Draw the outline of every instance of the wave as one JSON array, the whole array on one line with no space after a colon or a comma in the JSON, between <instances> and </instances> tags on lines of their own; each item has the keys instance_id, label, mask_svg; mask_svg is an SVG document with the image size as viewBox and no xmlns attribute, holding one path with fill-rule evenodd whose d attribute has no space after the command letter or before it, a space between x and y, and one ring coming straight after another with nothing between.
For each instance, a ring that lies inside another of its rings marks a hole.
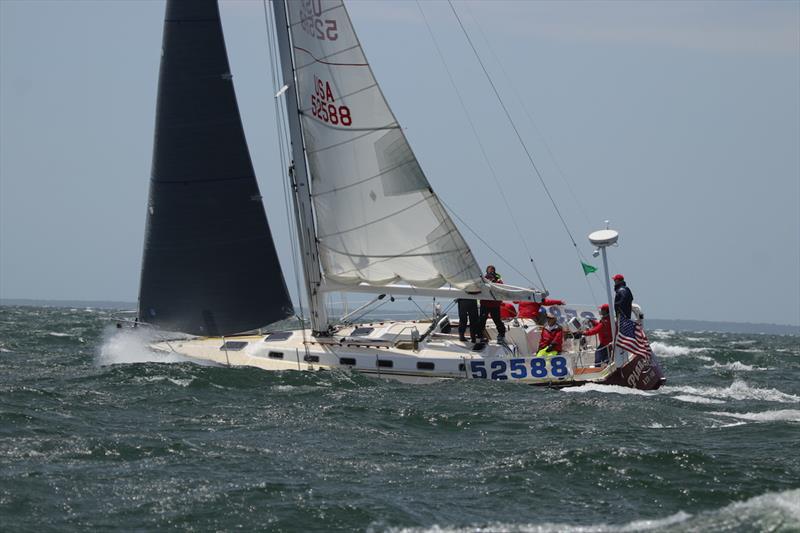
<instances>
[{"instance_id":1,"label":"wave","mask_svg":"<svg viewBox=\"0 0 800 533\"><path fill-rule=\"evenodd\" d=\"M680 395L674 396L674 399L690 403L705 404L724 404L726 401L722 400L692 395L686 394L688 395Z\"/></svg>"},{"instance_id":2,"label":"wave","mask_svg":"<svg viewBox=\"0 0 800 533\"><path fill-rule=\"evenodd\" d=\"M673 330L665 330L657 329L649 332L648 334L650 337L659 338L666 338L675 335L677 333Z\"/></svg>"},{"instance_id":3,"label":"wave","mask_svg":"<svg viewBox=\"0 0 800 533\"><path fill-rule=\"evenodd\" d=\"M651 396L656 393L614 385L605 385L593 383L590 383L579 387L568 387L561 389L562 392L569 393L583 393L592 392L609 393L625 395L630 395Z\"/></svg>"},{"instance_id":4,"label":"wave","mask_svg":"<svg viewBox=\"0 0 800 533\"><path fill-rule=\"evenodd\" d=\"M743 420L759 422L774 422L779 421L800 422L800 410L785 409L787 410L780 410L746 413L724 412L711 412L708 414L725 416Z\"/></svg>"},{"instance_id":5,"label":"wave","mask_svg":"<svg viewBox=\"0 0 800 533\"><path fill-rule=\"evenodd\" d=\"M742 380L736 380L729 386L724 388L720 387L705 387L683 386L670 387L662 391L665 393L682 393L707 398L733 400L758 400L782 403L796 403L800 402L800 397L782 392L776 389L767 389L752 387Z\"/></svg>"},{"instance_id":6,"label":"wave","mask_svg":"<svg viewBox=\"0 0 800 533\"><path fill-rule=\"evenodd\" d=\"M679 531L731 531L736 530L759 531L796 531L800 526L800 488L781 492L773 492L754 497L742 502L734 502L718 509L702 512L694 515L681 511L667 517L654 519L641 519L618 525L606 524L576 525L561 523L519 524L501 523L475 524L465 527L452 527L436 525L429 527L391 528L387 530L396 533L457 533L476 532L541 533L590 533L660 531Z\"/></svg>"},{"instance_id":7,"label":"wave","mask_svg":"<svg viewBox=\"0 0 800 533\"><path fill-rule=\"evenodd\" d=\"M163 363L198 362L176 354L166 354L154 351L149 348L150 344L161 339L157 335L157 333L144 328L134 329L127 328L123 329L117 329L110 327L103 332L103 339L95 358L97 364L101 366L117 364L156 362Z\"/></svg>"},{"instance_id":8,"label":"wave","mask_svg":"<svg viewBox=\"0 0 800 533\"><path fill-rule=\"evenodd\" d=\"M737 361L730 363L720 364L715 361L712 365L704 366L704 368L711 369L717 368L726 370L741 371L761 371L772 370L772 368L763 367L759 367L742 363Z\"/></svg>"},{"instance_id":9,"label":"wave","mask_svg":"<svg viewBox=\"0 0 800 533\"><path fill-rule=\"evenodd\" d=\"M676 345L670 345L657 341L655 341L650 343L651 348L656 355L663 358L682 356L709 351L709 348L695 348ZM713 359L707 356L700 356L696 355L697 358L703 360L712 361Z\"/></svg>"}]
</instances>

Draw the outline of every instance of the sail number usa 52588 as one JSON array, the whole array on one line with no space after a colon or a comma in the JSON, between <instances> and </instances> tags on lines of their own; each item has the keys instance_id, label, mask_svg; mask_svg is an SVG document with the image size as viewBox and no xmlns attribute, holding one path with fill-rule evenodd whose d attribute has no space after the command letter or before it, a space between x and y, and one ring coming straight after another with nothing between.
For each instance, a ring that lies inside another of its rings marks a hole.
<instances>
[{"instance_id":1,"label":"sail number usa 52588","mask_svg":"<svg viewBox=\"0 0 800 533\"><path fill-rule=\"evenodd\" d=\"M562 379L570 375L570 371L567 359L561 356L546 358L542 357L487 360L472 360L468 362L472 379L512 380L535 379L543 379L547 378Z\"/></svg>"},{"instance_id":2,"label":"sail number usa 52588","mask_svg":"<svg viewBox=\"0 0 800 533\"><path fill-rule=\"evenodd\" d=\"M330 83L314 75L314 91L311 95L311 109L312 115L322 121L333 125L352 126L352 118L349 107L345 105L336 105L335 98Z\"/></svg>"}]
</instances>

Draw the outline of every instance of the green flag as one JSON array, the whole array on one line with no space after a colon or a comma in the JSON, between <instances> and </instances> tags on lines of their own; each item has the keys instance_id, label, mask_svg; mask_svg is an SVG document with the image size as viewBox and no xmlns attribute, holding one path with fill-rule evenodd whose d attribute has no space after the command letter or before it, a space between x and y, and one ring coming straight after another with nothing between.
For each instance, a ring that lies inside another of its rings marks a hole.
<instances>
[{"instance_id":1,"label":"green flag","mask_svg":"<svg viewBox=\"0 0 800 533\"><path fill-rule=\"evenodd\" d=\"M597 268L587 263L581 261L581 265L583 269L585 275L592 273L597 271Z\"/></svg>"}]
</instances>

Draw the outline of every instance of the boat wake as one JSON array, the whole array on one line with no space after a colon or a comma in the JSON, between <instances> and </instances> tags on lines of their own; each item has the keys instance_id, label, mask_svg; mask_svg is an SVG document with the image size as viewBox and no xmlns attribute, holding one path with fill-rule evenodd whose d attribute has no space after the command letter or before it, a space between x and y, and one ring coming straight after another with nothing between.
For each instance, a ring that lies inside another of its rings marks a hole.
<instances>
[{"instance_id":1,"label":"boat wake","mask_svg":"<svg viewBox=\"0 0 800 533\"><path fill-rule=\"evenodd\" d=\"M656 394L655 392L636 389L614 385L608 385L591 383L578 387L568 387L560 390L563 392L568 393L584 393L595 392L613 394L629 395L650 396Z\"/></svg>"},{"instance_id":2,"label":"boat wake","mask_svg":"<svg viewBox=\"0 0 800 533\"><path fill-rule=\"evenodd\" d=\"M95 363L101 366L123 364L154 362L162 363L198 362L176 354L166 354L153 351L149 348L150 344L161 339L156 332L145 328L135 329L128 328L120 329L109 327L103 332L103 339L95 358Z\"/></svg>"}]
</instances>

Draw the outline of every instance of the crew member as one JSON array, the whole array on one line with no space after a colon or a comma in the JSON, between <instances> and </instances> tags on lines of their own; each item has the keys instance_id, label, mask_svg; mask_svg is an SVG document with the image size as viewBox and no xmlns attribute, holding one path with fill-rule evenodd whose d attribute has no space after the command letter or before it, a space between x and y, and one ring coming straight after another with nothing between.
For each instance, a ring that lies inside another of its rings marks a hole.
<instances>
[{"instance_id":1,"label":"crew member","mask_svg":"<svg viewBox=\"0 0 800 533\"><path fill-rule=\"evenodd\" d=\"M547 323L542 330L540 340L538 347L537 356L544 356L555 355L561 352L563 347L563 331L561 327L557 322L556 315L549 311L546 313Z\"/></svg>"},{"instance_id":2,"label":"crew member","mask_svg":"<svg viewBox=\"0 0 800 533\"><path fill-rule=\"evenodd\" d=\"M620 273L613 276L615 292L615 298L614 305L616 313L629 319L631 318L631 314L633 299L632 291L627 286L624 277Z\"/></svg>"},{"instance_id":3,"label":"crew member","mask_svg":"<svg viewBox=\"0 0 800 533\"><path fill-rule=\"evenodd\" d=\"M480 315L481 333L490 315L497 329L498 333L497 340L504 343L505 337L505 326L500 315L500 306L501 302L496 300L480 300ZM503 284L501 277L497 272L493 265L488 265L484 277L489 282L497 284Z\"/></svg>"},{"instance_id":4,"label":"crew member","mask_svg":"<svg viewBox=\"0 0 800 533\"><path fill-rule=\"evenodd\" d=\"M466 342L465 332L467 328L467 324L469 324L470 336L471 343L476 343L476 337L480 334L481 328L481 323L479 317L477 300L461 298L457 300L458 304L459 324L458 329L460 341Z\"/></svg>"},{"instance_id":5,"label":"crew member","mask_svg":"<svg viewBox=\"0 0 800 533\"><path fill-rule=\"evenodd\" d=\"M600 307L601 320L590 329L583 331L583 335L587 336L596 335L598 336L597 348L595 354L595 366L599 366L600 364L608 361L612 340L612 335L609 310L608 304L602 304Z\"/></svg>"}]
</instances>

